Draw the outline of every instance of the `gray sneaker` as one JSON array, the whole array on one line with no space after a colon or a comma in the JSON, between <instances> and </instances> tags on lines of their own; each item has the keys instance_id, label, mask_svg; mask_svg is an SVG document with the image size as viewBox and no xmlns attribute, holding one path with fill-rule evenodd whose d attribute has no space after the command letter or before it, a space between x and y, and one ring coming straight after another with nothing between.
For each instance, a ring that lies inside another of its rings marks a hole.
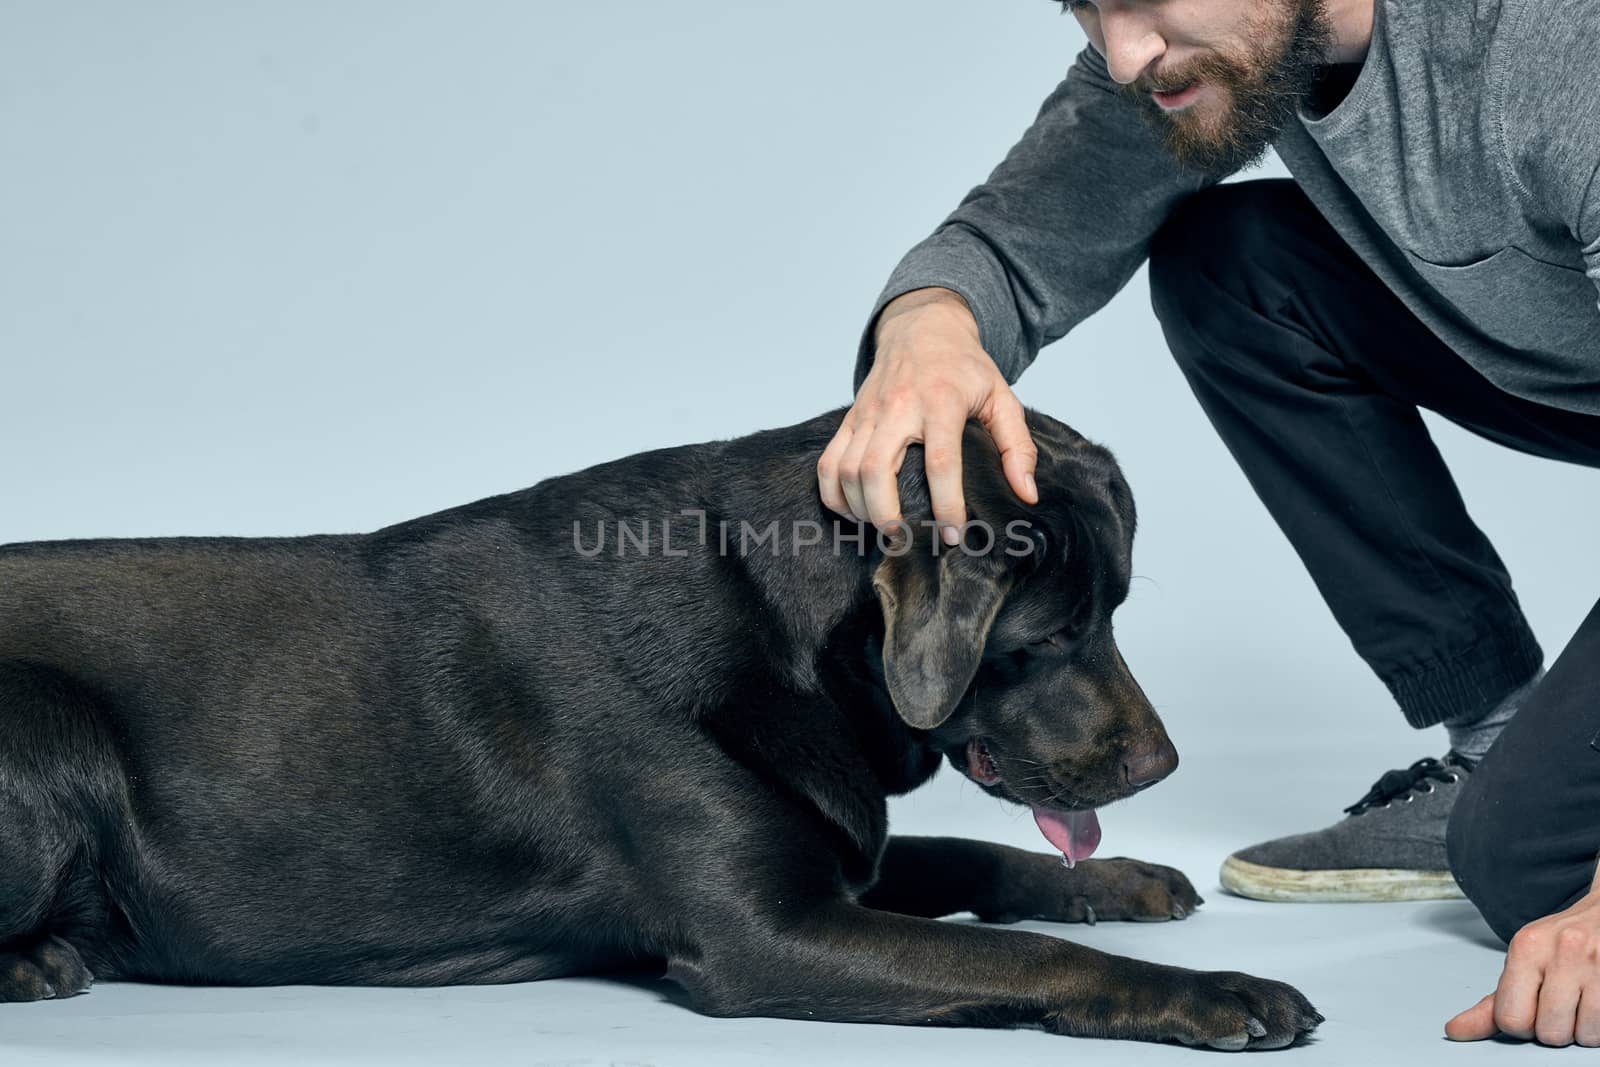
<instances>
[{"instance_id":1,"label":"gray sneaker","mask_svg":"<svg viewBox=\"0 0 1600 1067\"><path fill-rule=\"evenodd\" d=\"M1345 810L1349 817L1323 830L1275 839L1238 851L1225 859L1219 875L1223 887L1236 894L1259 900L1317 902L1457 899L1463 896L1449 870L1445 842L1449 813L1475 763L1451 750L1442 760L1428 758L1383 775L1360 801Z\"/></svg>"}]
</instances>

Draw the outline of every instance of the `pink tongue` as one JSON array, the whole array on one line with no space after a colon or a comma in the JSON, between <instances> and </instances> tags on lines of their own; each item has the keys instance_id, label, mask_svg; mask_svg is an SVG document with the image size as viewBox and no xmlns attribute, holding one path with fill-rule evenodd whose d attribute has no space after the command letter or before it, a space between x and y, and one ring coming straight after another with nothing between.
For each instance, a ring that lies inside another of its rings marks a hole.
<instances>
[{"instance_id":1,"label":"pink tongue","mask_svg":"<svg viewBox=\"0 0 1600 1067\"><path fill-rule=\"evenodd\" d=\"M1101 831L1096 814L1093 810L1061 812L1034 807L1032 811L1038 827L1050 843L1062 852L1065 864L1070 867L1092 855L1101 840Z\"/></svg>"}]
</instances>

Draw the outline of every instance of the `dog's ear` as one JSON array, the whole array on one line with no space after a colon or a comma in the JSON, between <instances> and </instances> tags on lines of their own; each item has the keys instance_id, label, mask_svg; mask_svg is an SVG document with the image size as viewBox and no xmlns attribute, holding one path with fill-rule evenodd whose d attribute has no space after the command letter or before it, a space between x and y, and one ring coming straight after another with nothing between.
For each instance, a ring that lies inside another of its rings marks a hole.
<instances>
[{"instance_id":1,"label":"dog's ear","mask_svg":"<svg viewBox=\"0 0 1600 1067\"><path fill-rule=\"evenodd\" d=\"M889 693L898 713L912 728L931 729L946 721L976 673L989 631L1013 578L1009 569L996 555L970 555L958 548L942 550L936 557L921 544L900 555L886 556L872 576L884 619L883 664Z\"/></svg>"}]
</instances>

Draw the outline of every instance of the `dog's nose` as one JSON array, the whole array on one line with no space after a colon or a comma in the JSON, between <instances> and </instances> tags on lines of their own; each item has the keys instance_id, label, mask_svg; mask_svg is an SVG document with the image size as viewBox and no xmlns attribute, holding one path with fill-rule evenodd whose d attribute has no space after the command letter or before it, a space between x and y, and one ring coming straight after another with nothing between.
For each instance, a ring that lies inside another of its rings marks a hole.
<instances>
[{"instance_id":1,"label":"dog's nose","mask_svg":"<svg viewBox=\"0 0 1600 1067\"><path fill-rule=\"evenodd\" d=\"M1178 765L1178 755L1174 746L1169 738L1163 738L1159 745L1150 748L1129 750L1122 760L1122 770L1125 781L1132 788L1142 790L1169 776Z\"/></svg>"}]
</instances>

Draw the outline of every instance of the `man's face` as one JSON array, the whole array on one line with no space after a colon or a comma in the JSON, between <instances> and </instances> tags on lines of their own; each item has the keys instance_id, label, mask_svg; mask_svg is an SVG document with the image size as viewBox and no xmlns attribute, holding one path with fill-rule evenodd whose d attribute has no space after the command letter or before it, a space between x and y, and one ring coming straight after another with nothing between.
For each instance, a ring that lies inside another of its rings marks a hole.
<instances>
[{"instance_id":1,"label":"man's face","mask_svg":"<svg viewBox=\"0 0 1600 1067\"><path fill-rule=\"evenodd\" d=\"M1171 152L1182 162L1198 169L1236 171L1256 161L1295 114L1296 106L1313 87L1334 38L1323 0L1067 0L1066 4L1140 111L1158 128Z\"/></svg>"}]
</instances>

